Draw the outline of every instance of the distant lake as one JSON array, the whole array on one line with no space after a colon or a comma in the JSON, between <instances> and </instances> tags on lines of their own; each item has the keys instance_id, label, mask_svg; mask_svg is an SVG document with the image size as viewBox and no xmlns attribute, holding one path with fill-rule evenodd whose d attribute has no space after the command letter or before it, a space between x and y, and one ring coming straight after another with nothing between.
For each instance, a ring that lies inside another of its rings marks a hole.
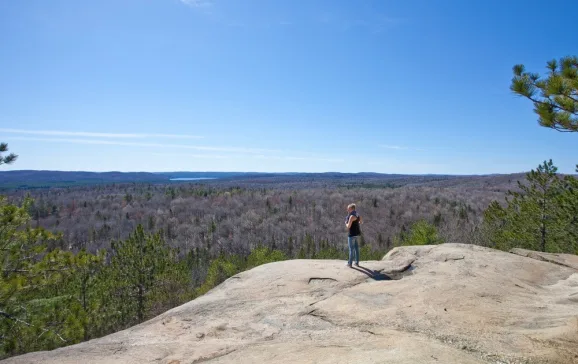
<instances>
[{"instance_id":1,"label":"distant lake","mask_svg":"<svg viewBox=\"0 0 578 364\"><path fill-rule=\"evenodd\" d=\"M201 177L199 178L171 178L170 181L191 181L206 180L210 180L215 179L217 178L207 178Z\"/></svg>"}]
</instances>

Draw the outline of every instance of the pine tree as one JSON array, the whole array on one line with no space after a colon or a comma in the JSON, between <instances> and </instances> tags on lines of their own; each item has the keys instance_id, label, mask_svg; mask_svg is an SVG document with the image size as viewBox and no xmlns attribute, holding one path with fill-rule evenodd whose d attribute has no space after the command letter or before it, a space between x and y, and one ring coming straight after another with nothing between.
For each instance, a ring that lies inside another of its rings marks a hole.
<instances>
[{"instance_id":1,"label":"pine tree","mask_svg":"<svg viewBox=\"0 0 578 364\"><path fill-rule=\"evenodd\" d=\"M104 263L106 259L105 251L100 251L95 255L89 253L82 249L79 253L74 256L73 265L74 272L68 284L70 291L71 300L70 305L75 308L76 318L80 321L82 340L86 340L99 335L102 331L101 327L102 311L104 308L101 303L104 292L102 288L102 278L101 274L104 268Z\"/></svg>"},{"instance_id":2,"label":"pine tree","mask_svg":"<svg viewBox=\"0 0 578 364\"><path fill-rule=\"evenodd\" d=\"M404 231L402 225L402 231L399 236L395 239L394 244L399 246L400 245L404 246L421 245L428 245L439 244L443 243L443 239L439 235L437 230L435 226L431 224L424 220L420 220L413 224L408 232Z\"/></svg>"},{"instance_id":3,"label":"pine tree","mask_svg":"<svg viewBox=\"0 0 578 364\"><path fill-rule=\"evenodd\" d=\"M315 255L315 245L313 237L308 233L306 233L304 239L304 244L306 248L306 256L309 257L311 257L314 253Z\"/></svg>"},{"instance_id":4,"label":"pine tree","mask_svg":"<svg viewBox=\"0 0 578 364\"><path fill-rule=\"evenodd\" d=\"M534 111L539 117L539 125L564 132L578 132L578 57L574 56L562 57L559 62L555 60L547 62L547 67L549 71L547 78L541 80L539 74L526 72L524 65L517 65L513 67L514 75L510 89L515 93L532 101L534 105Z\"/></svg>"},{"instance_id":5,"label":"pine tree","mask_svg":"<svg viewBox=\"0 0 578 364\"><path fill-rule=\"evenodd\" d=\"M304 246L303 247L303 243L300 247L299 251L297 255L297 259L306 259L307 257Z\"/></svg>"},{"instance_id":6,"label":"pine tree","mask_svg":"<svg viewBox=\"0 0 578 364\"><path fill-rule=\"evenodd\" d=\"M574 254L578 254L578 178L571 176L565 176L563 183L564 183L564 188L560 198L560 202L562 207L561 216L563 223L562 229L567 232L568 236L567 241L568 247L565 251L570 252L574 251ZM578 166L576 166L576 172L578 172Z\"/></svg>"},{"instance_id":7,"label":"pine tree","mask_svg":"<svg viewBox=\"0 0 578 364\"><path fill-rule=\"evenodd\" d=\"M238 255L229 255L231 256L220 255L219 257L211 261L207 273L205 280L201 286L197 289L196 294L199 295L203 295L216 286L235 274L241 271L243 267L243 261Z\"/></svg>"},{"instance_id":8,"label":"pine tree","mask_svg":"<svg viewBox=\"0 0 578 364\"><path fill-rule=\"evenodd\" d=\"M293 241L293 237L290 236L288 239L287 245L287 249L288 255L289 257L293 257L293 252L294 246Z\"/></svg>"},{"instance_id":9,"label":"pine tree","mask_svg":"<svg viewBox=\"0 0 578 364\"><path fill-rule=\"evenodd\" d=\"M535 170L533 170L526 175L527 183L525 184L518 182L520 192L508 191L505 208L496 202L492 203L484 214L484 229L492 246L499 249L508 250L514 247L518 247L547 252L560 252L575 253L576 239L571 234L574 225L577 206L576 193L572 187L575 182L575 178L569 175L564 182L557 174L557 169L551 161L546 161Z\"/></svg>"},{"instance_id":10,"label":"pine tree","mask_svg":"<svg viewBox=\"0 0 578 364\"><path fill-rule=\"evenodd\" d=\"M8 144L4 143L0 143L0 165L5 164L10 164L14 162L14 161L19 157L13 153L3 157L2 154L8 151Z\"/></svg>"},{"instance_id":11,"label":"pine tree","mask_svg":"<svg viewBox=\"0 0 578 364\"><path fill-rule=\"evenodd\" d=\"M5 198L0 196L0 262L1 266L0 279L0 346L5 353L15 354L37 349L54 347L67 343L67 339L63 336L61 331L63 318L59 309L61 302L57 289L68 273L72 254L62 252L57 249L51 251L47 250L46 242L57 237L42 229L30 227L30 216L28 212L32 200L26 199L21 207L7 203ZM49 296L55 296L51 299L46 299L45 291L51 291Z\"/></svg>"},{"instance_id":12,"label":"pine tree","mask_svg":"<svg viewBox=\"0 0 578 364\"><path fill-rule=\"evenodd\" d=\"M112 256L108 277L110 281L110 289L115 301L111 303L116 306L120 315L118 319L121 326L142 322L147 315L147 310L152 292L160 283L159 277L165 274L169 265L175 262L175 252L166 245L160 233L150 234L145 233L143 227L139 224L134 232L125 240L112 243Z\"/></svg>"},{"instance_id":13,"label":"pine tree","mask_svg":"<svg viewBox=\"0 0 578 364\"><path fill-rule=\"evenodd\" d=\"M566 176L562 182L557 178L553 180L547 169L552 167L551 163L543 163L542 169L532 175L534 188L529 190L524 189L521 195L509 194L513 199L505 209L495 202L489 207L485 214L484 233L490 237L491 243L498 247L521 246L547 251L578 253L578 179L573 176ZM535 112L539 117L540 125L564 132L578 132L578 56L568 56L547 63L548 77L541 79L538 74L526 72L524 65L516 65L513 69L514 75L510 88L514 93L527 98L533 102ZM551 181L553 186L548 185L545 191L545 184ZM534 232L538 224L539 233ZM539 236L537 243L535 235Z\"/></svg>"},{"instance_id":14,"label":"pine tree","mask_svg":"<svg viewBox=\"0 0 578 364\"><path fill-rule=\"evenodd\" d=\"M242 268L246 269L250 269L257 266L273 262L282 261L288 259L286 255L282 251L261 246L252 250L250 254L247 258L245 266Z\"/></svg>"}]
</instances>

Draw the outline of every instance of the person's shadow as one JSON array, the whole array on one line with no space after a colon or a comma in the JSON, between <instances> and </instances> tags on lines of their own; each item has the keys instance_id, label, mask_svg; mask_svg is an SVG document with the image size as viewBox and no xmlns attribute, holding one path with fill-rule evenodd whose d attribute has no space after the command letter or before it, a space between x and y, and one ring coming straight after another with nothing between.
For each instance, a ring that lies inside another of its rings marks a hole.
<instances>
[{"instance_id":1,"label":"person's shadow","mask_svg":"<svg viewBox=\"0 0 578 364\"><path fill-rule=\"evenodd\" d=\"M352 265L351 268L365 274L369 277L377 281L379 281L392 280L393 278L385 274L378 271L375 271L365 267Z\"/></svg>"}]
</instances>

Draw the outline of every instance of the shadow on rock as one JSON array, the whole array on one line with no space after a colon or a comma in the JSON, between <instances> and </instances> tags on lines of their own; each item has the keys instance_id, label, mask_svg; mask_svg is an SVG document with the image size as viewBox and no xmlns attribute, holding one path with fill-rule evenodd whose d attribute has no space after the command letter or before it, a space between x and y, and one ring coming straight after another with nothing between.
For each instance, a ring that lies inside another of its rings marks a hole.
<instances>
[{"instance_id":1,"label":"shadow on rock","mask_svg":"<svg viewBox=\"0 0 578 364\"><path fill-rule=\"evenodd\" d=\"M392 273L386 274L379 271L369 269L369 268L361 266L352 266L351 268L355 270L365 274L370 278L377 281L398 280L402 279L405 275L410 274L414 267L410 265L407 269L401 272L397 273Z\"/></svg>"}]
</instances>

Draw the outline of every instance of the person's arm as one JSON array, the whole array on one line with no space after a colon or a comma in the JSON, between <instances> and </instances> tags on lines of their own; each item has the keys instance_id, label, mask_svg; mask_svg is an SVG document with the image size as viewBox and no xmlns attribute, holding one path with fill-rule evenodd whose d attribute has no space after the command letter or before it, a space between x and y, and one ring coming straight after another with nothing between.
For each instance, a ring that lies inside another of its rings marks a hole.
<instances>
[{"instance_id":1,"label":"person's arm","mask_svg":"<svg viewBox=\"0 0 578 364\"><path fill-rule=\"evenodd\" d=\"M351 228L352 223L357 220L357 217L356 217L352 215L349 218L349 220L347 224L346 224L348 229Z\"/></svg>"},{"instance_id":2,"label":"person's arm","mask_svg":"<svg viewBox=\"0 0 578 364\"><path fill-rule=\"evenodd\" d=\"M359 217L359 223L362 224L363 224L363 220L361 214Z\"/></svg>"}]
</instances>

